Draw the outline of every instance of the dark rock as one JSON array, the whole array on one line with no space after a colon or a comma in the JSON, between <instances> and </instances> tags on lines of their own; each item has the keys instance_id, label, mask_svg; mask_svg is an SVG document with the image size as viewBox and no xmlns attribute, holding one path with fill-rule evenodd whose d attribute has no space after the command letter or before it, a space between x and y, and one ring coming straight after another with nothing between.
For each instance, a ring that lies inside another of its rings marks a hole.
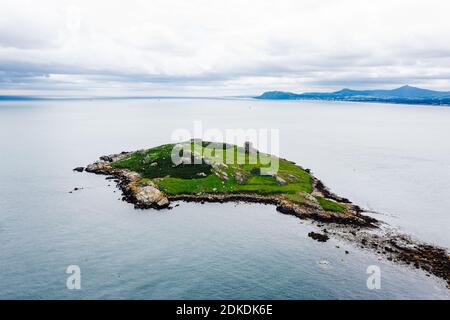
<instances>
[{"instance_id":1,"label":"dark rock","mask_svg":"<svg viewBox=\"0 0 450 320\"><path fill-rule=\"evenodd\" d=\"M78 172L83 172L84 171L84 167L77 167L72 170Z\"/></svg>"},{"instance_id":2,"label":"dark rock","mask_svg":"<svg viewBox=\"0 0 450 320\"><path fill-rule=\"evenodd\" d=\"M101 156L100 159L101 160L108 162L112 162L113 160L113 158L109 156Z\"/></svg>"},{"instance_id":3,"label":"dark rock","mask_svg":"<svg viewBox=\"0 0 450 320\"><path fill-rule=\"evenodd\" d=\"M315 240L319 242L325 242L329 240L329 237L327 235L313 232L310 232L309 234L308 232L308 236Z\"/></svg>"}]
</instances>

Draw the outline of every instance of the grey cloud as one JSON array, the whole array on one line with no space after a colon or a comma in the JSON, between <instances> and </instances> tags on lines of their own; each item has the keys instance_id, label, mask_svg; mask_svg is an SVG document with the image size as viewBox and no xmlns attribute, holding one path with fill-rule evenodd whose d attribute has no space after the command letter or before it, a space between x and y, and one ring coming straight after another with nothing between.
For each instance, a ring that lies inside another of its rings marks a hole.
<instances>
[{"instance_id":1,"label":"grey cloud","mask_svg":"<svg viewBox=\"0 0 450 320\"><path fill-rule=\"evenodd\" d=\"M275 7L271 1L233 1L228 4L218 1L210 7L200 0L194 4L174 0L131 3L87 2L79 2L81 18L76 28L68 29L65 15L70 1L51 1L29 2L30 8L25 11L22 0L16 0L5 7L6 18L0 22L0 89L15 87L36 90L87 90L91 88L139 90L154 88L175 92L181 88L204 87L205 91L236 90L237 95L243 90L259 90L281 88L294 90L321 87L365 87L420 83L433 85L450 86L450 45L443 40L450 36L450 23L443 19L450 8L448 4L431 0L427 3L413 0L415 6L408 7L408 14L393 14L405 6L389 1L378 1L376 7L366 0L348 0L348 8L331 1L317 6L315 0L299 6L298 1L278 0ZM423 7L434 8L423 15ZM420 18L422 25L413 24ZM0 11L6 5L2 1ZM107 5L109 10L101 11Z\"/></svg>"}]
</instances>

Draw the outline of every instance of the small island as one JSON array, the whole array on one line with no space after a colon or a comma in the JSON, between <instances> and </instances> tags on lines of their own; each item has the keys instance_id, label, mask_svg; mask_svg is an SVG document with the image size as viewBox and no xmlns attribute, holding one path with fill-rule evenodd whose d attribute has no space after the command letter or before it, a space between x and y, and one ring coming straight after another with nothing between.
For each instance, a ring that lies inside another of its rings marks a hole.
<instances>
[{"instance_id":1,"label":"small island","mask_svg":"<svg viewBox=\"0 0 450 320\"><path fill-rule=\"evenodd\" d=\"M123 193L123 200L134 204L136 208L170 209L173 202L179 201L200 202L215 202L240 201L275 205L277 211L317 222L317 226L322 229L322 233L311 232L309 236L316 241L325 242L332 236L356 243L361 247L369 249L391 261L406 263L443 279L450 285L450 259L446 249L423 243L385 227L381 228L383 223L370 216L364 214L364 210L347 199L335 195L318 179L312 175L311 171L292 162L254 149L250 143L240 146L229 144L208 142L194 139L180 144L167 144L153 148L104 156L94 163L74 170L106 175L108 179L114 179ZM175 149L184 152L176 162L173 157ZM277 170L271 172L269 168L272 163L277 163Z\"/></svg>"}]
</instances>

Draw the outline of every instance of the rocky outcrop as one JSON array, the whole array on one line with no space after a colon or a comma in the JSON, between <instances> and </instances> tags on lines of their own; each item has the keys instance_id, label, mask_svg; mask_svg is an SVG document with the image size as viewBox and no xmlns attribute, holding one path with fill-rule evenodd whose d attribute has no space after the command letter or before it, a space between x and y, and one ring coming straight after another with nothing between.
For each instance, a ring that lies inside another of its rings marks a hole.
<instances>
[{"instance_id":1,"label":"rocky outcrop","mask_svg":"<svg viewBox=\"0 0 450 320\"><path fill-rule=\"evenodd\" d=\"M341 203L346 203L350 204L352 202L351 201L345 198L337 196L337 195L333 193L318 179L313 176L311 176L312 178L312 182L314 191L313 191L312 195L315 196L320 196L325 198L334 200ZM310 170L308 170L308 173L310 173Z\"/></svg>"},{"instance_id":2,"label":"rocky outcrop","mask_svg":"<svg viewBox=\"0 0 450 320\"><path fill-rule=\"evenodd\" d=\"M321 210L321 206L317 199L313 196L310 194L305 192L299 191L298 194L303 200L303 203L307 206L308 206L317 210Z\"/></svg>"},{"instance_id":3,"label":"rocky outcrop","mask_svg":"<svg viewBox=\"0 0 450 320\"><path fill-rule=\"evenodd\" d=\"M309 231L308 236L315 240L319 242L325 242L329 240L329 237L325 234L318 233L314 232L310 232Z\"/></svg>"},{"instance_id":4,"label":"rocky outcrop","mask_svg":"<svg viewBox=\"0 0 450 320\"><path fill-rule=\"evenodd\" d=\"M213 173L219 177L222 181L228 181L229 179L228 173L225 171L227 167L226 164L220 163L213 163L211 164Z\"/></svg>"},{"instance_id":5,"label":"rocky outcrop","mask_svg":"<svg viewBox=\"0 0 450 320\"><path fill-rule=\"evenodd\" d=\"M246 182L248 180L249 176L249 175L246 171L240 170L236 170L235 173L235 179L238 184L242 184Z\"/></svg>"},{"instance_id":6,"label":"rocky outcrop","mask_svg":"<svg viewBox=\"0 0 450 320\"><path fill-rule=\"evenodd\" d=\"M85 171L92 173L99 174L103 174L107 175L111 173L111 168L107 162L103 160L99 161L98 161L92 164L90 164L86 167Z\"/></svg>"},{"instance_id":7,"label":"rocky outcrop","mask_svg":"<svg viewBox=\"0 0 450 320\"><path fill-rule=\"evenodd\" d=\"M136 208L154 208L158 209L167 208L170 203L167 197L152 183L147 183L144 185L140 184L141 177L138 173L125 169L120 169L112 167L110 161L106 158L102 156L101 160L87 166L85 171L92 173L106 175L116 180L124 195L124 200L125 200L134 204ZM115 161L116 161L114 157L108 156ZM119 157L120 159L123 154L120 154Z\"/></svg>"},{"instance_id":8,"label":"rocky outcrop","mask_svg":"<svg viewBox=\"0 0 450 320\"><path fill-rule=\"evenodd\" d=\"M146 186L137 187L134 191L134 196L136 199L136 201L141 207L154 206L161 208L167 207L169 205L169 201L167 197L158 189L153 185L144 185Z\"/></svg>"},{"instance_id":9,"label":"rocky outcrop","mask_svg":"<svg viewBox=\"0 0 450 320\"><path fill-rule=\"evenodd\" d=\"M348 206L346 211L342 212L338 212L326 211L318 207L316 202L312 200L302 203L296 203L284 198L280 198L276 209L280 212L296 216L303 219L309 219L322 222L349 225L356 227L360 227L372 229L378 227L378 221L375 219L360 213L354 206L350 205Z\"/></svg>"}]
</instances>

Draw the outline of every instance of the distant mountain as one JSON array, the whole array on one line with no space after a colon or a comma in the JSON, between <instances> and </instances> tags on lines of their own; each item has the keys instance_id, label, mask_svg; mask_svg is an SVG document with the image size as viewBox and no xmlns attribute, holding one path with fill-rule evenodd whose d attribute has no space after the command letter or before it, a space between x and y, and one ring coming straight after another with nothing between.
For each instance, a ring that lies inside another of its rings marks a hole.
<instances>
[{"instance_id":1,"label":"distant mountain","mask_svg":"<svg viewBox=\"0 0 450 320\"><path fill-rule=\"evenodd\" d=\"M406 85L396 89L390 90L361 90L343 89L335 92L323 93L307 93L297 94L289 92L275 91L266 92L255 98L260 99L287 100L323 100L346 101L373 102L395 103L412 104L441 105L450 105L450 92L434 91L410 86Z\"/></svg>"}]
</instances>

